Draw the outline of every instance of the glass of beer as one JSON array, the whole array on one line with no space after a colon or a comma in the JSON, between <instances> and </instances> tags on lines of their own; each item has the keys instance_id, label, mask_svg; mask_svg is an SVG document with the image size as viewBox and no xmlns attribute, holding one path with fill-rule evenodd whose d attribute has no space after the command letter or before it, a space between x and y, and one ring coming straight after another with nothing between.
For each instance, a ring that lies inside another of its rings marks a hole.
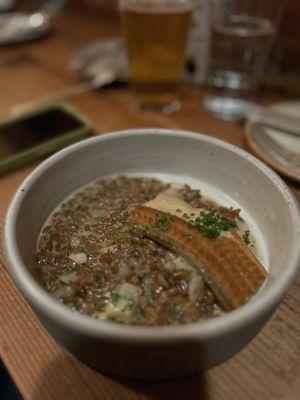
<instances>
[{"instance_id":1,"label":"glass of beer","mask_svg":"<svg viewBox=\"0 0 300 400\"><path fill-rule=\"evenodd\" d=\"M123 28L131 72L132 87L136 105L141 109L155 109L169 113L179 108L179 87L185 62L185 53L191 16L195 0L120 0L121 11Z\"/></svg>"}]
</instances>

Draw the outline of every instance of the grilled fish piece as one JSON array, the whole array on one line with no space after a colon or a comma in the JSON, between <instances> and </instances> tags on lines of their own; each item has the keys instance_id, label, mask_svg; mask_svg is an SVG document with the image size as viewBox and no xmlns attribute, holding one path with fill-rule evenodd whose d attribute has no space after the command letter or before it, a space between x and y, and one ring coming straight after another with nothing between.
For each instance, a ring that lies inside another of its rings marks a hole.
<instances>
[{"instance_id":1,"label":"grilled fish piece","mask_svg":"<svg viewBox=\"0 0 300 400\"><path fill-rule=\"evenodd\" d=\"M198 216L201 210L192 207L181 199L161 193L153 200L135 208L129 216L128 222L142 228L145 236L155 240L184 258L189 263L200 271L205 281L215 295L223 309L229 311L237 308L248 302L251 297L257 292L264 282L268 273L239 236L235 227L215 238L209 238L196 228L189 225L185 219L178 216L178 210L191 220L194 216ZM161 220L166 221L162 226Z\"/></svg>"}]
</instances>

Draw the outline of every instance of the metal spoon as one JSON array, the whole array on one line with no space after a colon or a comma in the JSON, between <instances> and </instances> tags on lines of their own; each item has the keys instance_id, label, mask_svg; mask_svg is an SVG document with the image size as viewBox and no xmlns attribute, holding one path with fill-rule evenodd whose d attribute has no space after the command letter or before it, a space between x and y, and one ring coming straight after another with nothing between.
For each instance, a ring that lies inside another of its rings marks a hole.
<instances>
[{"instance_id":1,"label":"metal spoon","mask_svg":"<svg viewBox=\"0 0 300 400\"><path fill-rule=\"evenodd\" d=\"M89 91L98 89L104 86L117 82L127 82L129 78L128 74L127 61L125 51L122 53L116 49L113 51L104 52L100 58L92 59L87 63L82 71L82 73L88 80L65 89L36 100L21 104L14 105L10 110L12 114L16 114L37 106L45 105L52 102L64 100ZM76 54L73 60L79 60L81 57L81 52L78 53L79 59ZM73 64L72 68L75 69Z\"/></svg>"},{"instance_id":2,"label":"metal spoon","mask_svg":"<svg viewBox=\"0 0 300 400\"><path fill-rule=\"evenodd\" d=\"M26 111L31 109L35 107L39 107L53 102L64 100L77 95L93 90L100 88L108 84L113 83L116 79L116 71L112 69L105 69L107 70L102 70L91 80L75 85L63 90L36 100L21 104L18 104L12 107L10 110L12 114L18 114Z\"/></svg>"}]
</instances>

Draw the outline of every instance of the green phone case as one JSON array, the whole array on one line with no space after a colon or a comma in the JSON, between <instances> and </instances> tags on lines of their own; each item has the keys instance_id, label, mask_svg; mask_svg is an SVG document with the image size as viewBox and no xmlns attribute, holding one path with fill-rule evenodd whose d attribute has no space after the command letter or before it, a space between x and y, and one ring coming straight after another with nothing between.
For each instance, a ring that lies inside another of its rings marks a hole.
<instances>
[{"instance_id":1,"label":"green phone case","mask_svg":"<svg viewBox=\"0 0 300 400\"><path fill-rule=\"evenodd\" d=\"M47 154L52 153L64 147L80 140L90 135L91 135L91 122L68 105L61 103L58 103L38 108L9 119L0 124L0 128L14 123L17 121L23 120L29 117L34 117L52 110L56 110L59 109L75 118L81 125L80 127L58 137L48 140L43 143L33 146L10 157L0 160L0 174L23 165L29 162L39 158Z\"/></svg>"}]
</instances>

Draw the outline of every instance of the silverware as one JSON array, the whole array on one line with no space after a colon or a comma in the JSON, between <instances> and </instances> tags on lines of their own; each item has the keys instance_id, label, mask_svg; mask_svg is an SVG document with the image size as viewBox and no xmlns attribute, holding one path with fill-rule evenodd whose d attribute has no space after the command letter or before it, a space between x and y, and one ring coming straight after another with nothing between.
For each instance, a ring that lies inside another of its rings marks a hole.
<instances>
[{"instance_id":1,"label":"silverware","mask_svg":"<svg viewBox=\"0 0 300 400\"><path fill-rule=\"evenodd\" d=\"M114 37L110 38L93 42L83 47L76 52L72 58L69 64L70 69L84 72L89 65L99 60L106 64L111 58L119 60L118 61L119 64L120 57L123 58L123 62L127 68L127 59L125 51L125 47L123 39L120 37Z\"/></svg>"},{"instance_id":2,"label":"silverware","mask_svg":"<svg viewBox=\"0 0 300 400\"><path fill-rule=\"evenodd\" d=\"M129 80L128 67L128 62L125 45L123 38L118 36L106 39L102 39L89 44L80 49L73 57L69 65L70 69L80 71L87 77L91 77L97 70L113 60L119 64L120 68L124 71L123 80ZM187 57L186 66L183 77L183 81L187 83L197 84L200 71L197 71L195 59L196 60L199 54L199 44L195 37L190 37L190 38L187 50Z\"/></svg>"},{"instance_id":3,"label":"silverware","mask_svg":"<svg viewBox=\"0 0 300 400\"><path fill-rule=\"evenodd\" d=\"M276 159L295 168L300 168L300 154L295 152L291 151L277 141L272 138L264 129L265 127L269 127L269 125L266 125L259 122L254 122L251 126L252 131L254 136L256 140L261 146L267 152ZM272 129L278 129L273 127L272 127Z\"/></svg>"},{"instance_id":4,"label":"silverware","mask_svg":"<svg viewBox=\"0 0 300 400\"><path fill-rule=\"evenodd\" d=\"M73 69L82 69L82 73L88 80L78 84L69 87L61 91L49 95L36 100L13 106L10 110L12 114L17 114L25 111L31 108L57 101L65 100L83 93L100 88L115 82L125 82L129 80L127 60L123 44L121 40L116 42L114 38L113 40L103 41L102 53L100 55L98 42L85 48L77 53L71 61L70 66ZM123 52L120 50L123 46Z\"/></svg>"},{"instance_id":5,"label":"silverware","mask_svg":"<svg viewBox=\"0 0 300 400\"><path fill-rule=\"evenodd\" d=\"M246 116L249 121L253 123L260 123L271 128L281 131L285 132L288 134L296 136L300 136L300 117L291 116L281 112L275 111L267 107L255 105L248 108L246 112Z\"/></svg>"},{"instance_id":6,"label":"silverware","mask_svg":"<svg viewBox=\"0 0 300 400\"><path fill-rule=\"evenodd\" d=\"M35 107L42 106L54 102L64 100L77 95L93 90L97 89L114 82L117 76L116 70L110 69L103 69L92 79L76 85L74 85L63 90L55 93L36 100L21 104L18 104L10 108L11 114L18 114Z\"/></svg>"},{"instance_id":7,"label":"silverware","mask_svg":"<svg viewBox=\"0 0 300 400\"><path fill-rule=\"evenodd\" d=\"M128 62L124 42L121 37L114 37L97 41L87 45L82 48L74 55L69 64L69 69L80 71L88 81L70 87L64 90L52 94L43 98L23 104L17 104L10 109L13 114L21 112L33 107L55 101L64 100L83 93L100 88L106 85L116 82L128 82L130 78L129 73ZM192 73L185 72L185 80L191 82Z\"/></svg>"}]
</instances>

